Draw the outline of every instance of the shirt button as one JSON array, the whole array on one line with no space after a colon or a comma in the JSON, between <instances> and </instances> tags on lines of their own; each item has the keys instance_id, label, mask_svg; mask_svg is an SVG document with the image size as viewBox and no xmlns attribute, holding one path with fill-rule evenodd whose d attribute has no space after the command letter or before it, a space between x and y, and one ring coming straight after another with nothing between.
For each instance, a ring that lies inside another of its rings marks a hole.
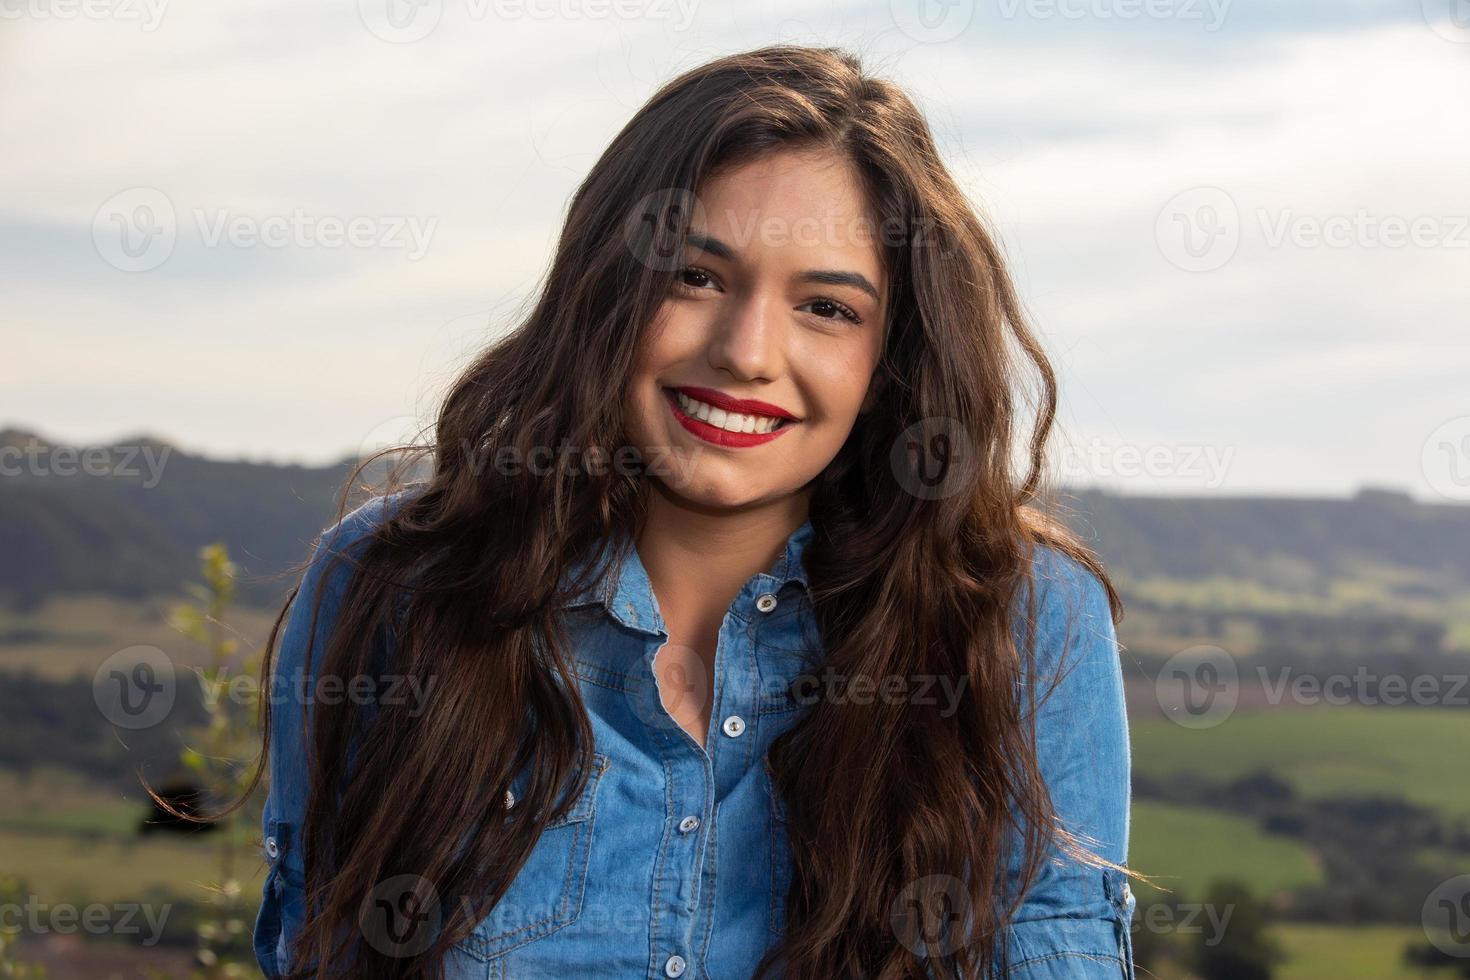
<instances>
[{"instance_id":1,"label":"shirt button","mask_svg":"<svg viewBox=\"0 0 1470 980\"><path fill-rule=\"evenodd\" d=\"M275 837L267 837L265 841L265 850L269 859L273 861L279 857L279 846Z\"/></svg>"},{"instance_id":2,"label":"shirt button","mask_svg":"<svg viewBox=\"0 0 1470 980\"><path fill-rule=\"evenodd\" d=\"M510 790L508 788L505 794L504 805L507 810L512 808L515 804L516 800L514 793Z\"/></svg>"},{"instance_id":3,"label":"shirt button","mask_svg":"<svg viewBox=\"0 0 1470 980\"><path fill-rule=\"evenodd\" d=\"M758 610L764 613L768 613L772 611L776 608L778 600L774 594L766 593L758 597L756 604Z\"/></svg>"},{"instance_id":4,"label":"shirt button","mask_svg":"<svg viewBox=\"0 0 1470 980\"><path fill-rule=\"evenodd\" d=\"M683 975L687 966L686 962L683 957L676 954L669 957L665 964L664 971L666 975L671 978L677 978Z\"/></svg>"},{"instance_id":5,"label":"shirt button","mask_svg":"<svg viewBox=\"0 0 1470 980\"><path fill-rule=\"evenodd\" d=\"M700 823L699 818L692 815L690 815L683 818L678 825L678 828L681 833L687 834L697 829Z\"/></svg>"},{"instance_id":6,"label":"shirt button","mask_svg":"<svg viewBox=\"0 0 1470 980\"><path fill-rule=\"evenodd\" d=\"M725 719L722 726L722 730L727 736L732 738L739 737L746 730L746 724L742 718L737 715L732 715Z\"/></svg>"}]
</instances>

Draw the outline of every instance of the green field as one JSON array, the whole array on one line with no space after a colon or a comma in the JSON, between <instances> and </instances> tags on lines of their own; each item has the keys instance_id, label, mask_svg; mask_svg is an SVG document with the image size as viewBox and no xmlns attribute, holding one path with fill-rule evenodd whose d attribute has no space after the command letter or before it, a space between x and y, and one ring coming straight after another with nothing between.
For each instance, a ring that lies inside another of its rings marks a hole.
<instances>
[{"instance_id":1,"label":"green field","mask_svg":"<svg viewBox=\"0 0 1470 980\"><path fill-rule=\"evenodd\" d=\"M1470 817L1470 780L1466 780L1466 747L1470 742L1470 712L1446 709L1355 707L1308 707L1256 712L1239 711L1214 728L1192 731L1167 720L1142 721L1132 727L1134 771L1157 779L1184 772L1222 781L1266 769L1288 781L1305 797L1385 795L1400 797L1431 808L1448 817Z\"/></svg>"},{"instance_id":2,"label":"green field","mask_svg":"<svg viewBox=\"0 0 1470 980\"><path fill-rule=\"evenodd\" d=\"M1403 949L1411 943L1425 941L1422 931L1414 927L1386 926L1337 927L1294 924L1276 928L1273 932L1288 958L1279 965L1274 980L1420 980L1427 976L1448 978L1453 975L1441 972L1429 974L1406 967L1402 961Z\"/></svg>"},{"instance_id":3,"label":"green field","mask_svg":"<svg viewBox=\"0 0 1470 980\"><path fill-rule=\"evenodd\" d=\"M24 781L6 773L0 777L0 872L21 878L32 893L51 901L125 902L135 900L150 890L166 890L182 898L203 900L220 880L219 832L194 836L160 833L145 837L137 833L138 822L149 812L141 791L130 797L95 790L75 776L43 769ZM248 904L257 904L265 864L255 849L248 846L235 870ZM259 838L258 828L241 826L238 839L246 841Z\"/></svg>"},{"instance_id":4,"label":"green field","mask_svg":"<svg viewBox=\"0 0 1470 980\"><path fill-rule=\"evenodd\" d=\"M49 599L35 611L20 613L0 610L0 636L21 637L0 642L0 671L30 671L52 680L65 680L80 674L89 677L108 656L127 646L144 645L160 648L179 666L200 664L203 652L199 646L182 635L170 622L171 610L184 599L159 598L139 602L100 596L65 596ZM232 608L222 629L248 652L263 647L277 611L239 606Z\"/></svg>"},{"instance_id":5,"label":"green field","mask_svg":"<svg viewBox=\"0 0 1470 980\"><path fill-rule=\"evenodd\" d=\"M1320 871L1307 850L1288 838L1264 834L1251 819L1218 811L1142 800L1134 803L1130 839L1130 868L1149 876L1178 899L1199 901L1213 879L1238 878L1248 881L1257 895L1266 898L1281 890L1321 881ZM1153 889L1141 884L1136 886L1141 898L1155 894Z\"/></svg>"},{"instance_id":6,"label":"green field","mask_svg":"<svg viewBox=\"0 0 1470 980\"><path fill-rule=\"evenodd\" d=\"M1404 948L1411 943L1422 943L1425 935L1413 926L1325 926L1292 924L1274 927L1270 933L1284 956L1274 967L1273 980L1452 980L1454 972L1427 972L1406 967L1402 960ZM1196 980L1195 975L1178 963L1168 961L1138 968L1139 980Z\"/></svg>"}]
</instances>

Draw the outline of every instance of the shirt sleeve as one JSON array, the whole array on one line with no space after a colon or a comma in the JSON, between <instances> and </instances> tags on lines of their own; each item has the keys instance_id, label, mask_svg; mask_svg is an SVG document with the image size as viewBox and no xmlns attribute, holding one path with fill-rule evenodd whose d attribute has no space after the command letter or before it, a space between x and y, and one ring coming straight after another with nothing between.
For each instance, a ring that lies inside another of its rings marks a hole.
<instances>
[{"instance_id":1,"label":"shirt sleeve","mask_svg":"<svg viewBox=\"0 0 1470 980\"><path fill-rule=\"evenodd\" d=\"M272 674L263 695L271 698L271 739L267 766L268 792L262 816L262 841L267 870L261 904L253 930L253 951L265 977L284 977L290 950L304 918L305 867L299 835L307 799L310 710L317 696L346 697L346 690L321 685L316 669L325 654L337 613L351 578L353 557L368 537L389 498L377 498L359 507L323 533L314 549L279 637Z\"/></svg>"},{"instance_id":2,"label":"shirt sleeve","mask_svg":"<svg viewBox=\"0 0 1470 980\"><path fill-rule=\"evenodd\" d=\"M1130 751L1119 649L1104 584L1083 564L1051 547L1038 547L1035 583L1038 593L1034 675L1027 679L1035 688L1037 758L1059 820L1094 854L1120 866L1126 863L1129 823ZM993 976L1028 980L1135 980L1130 929L1135 902L1122 871L1090 866L1052 847L996 948ZM1020 871L1020 848L1011 849L1010 880L1015 885ZM1017 635L1018 643L1025 639L1023 618Z\"/></svg>"}]
</instances>

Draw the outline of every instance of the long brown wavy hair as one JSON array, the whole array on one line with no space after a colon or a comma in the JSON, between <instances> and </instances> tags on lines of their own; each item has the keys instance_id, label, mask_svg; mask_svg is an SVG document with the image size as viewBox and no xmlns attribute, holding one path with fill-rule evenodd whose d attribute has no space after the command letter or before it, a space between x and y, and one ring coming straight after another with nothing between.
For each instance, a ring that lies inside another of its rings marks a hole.
<instances>
[{"instance_id":1,"label":"long brown wavy hair","mask_svg":"<svg viewBox=\"0 0 1470 980\"><path fill-rule=\"evenodd\" d=\"M308 896L292 976L325 976L350 958L354 977L439 977L444 956L503 895L548 822L562 814L591 763L592 734L557 614L574 561L641 524L651 474L628 468L553 467L550 473L485 465L496 453L568 445L613 454L626 443L622 399L640 340L678 272L655 258L683 245L691 199L713 172L779 149L826 149L855 166L878 224L890 305L879 398L811 488L812 541L804 554L825 658L839 675L957 677L967 695L953 714L914 704L821 699L772 747L770 765L787 810L794 863L785 934L760 969L799 978L977 976L987 969L1001 928L1054 845L1106 866L1059 826L1036 762L1033 686L1025 683L1034 632L1033 548L1048 543L1080 561L1104 582L1115 620L1122 606L1102 567L1045 504L1042 455L1055 415L1055 377L1021 307L998 246L943 165L926 122L910 98L841 49L778 45L721 58L683 73L660 89L618 134L576 191L545 282L525 319L481 353L449 389L431 437L415 448L422 478L354 556L349 583L317 670L344 678L383 672L378 639L393 636L393 673L435 678L425 710L385 705L369 714L347 702L316 705L309 747L311 782L303 824ZM386 957L357 938L357 910L377 882L408 873L432 882L449 913L432 946L416 957ZM924 951L896 937L893 908L934 875L963 882L965 915L947 925L954 934ZM967 454L940 494L914 492L892 450L936 419ZM500 804L515 773L535 774L511 819ZM1021 592L1028 592L1026 643L1015 642L1012 615ZM1008 844L1025 854L1020 887L1006 886ZM269 639L264 670L268 684L285 608ZM271 699L263 700L266 749Z\"/></svg>"}]
</instances>

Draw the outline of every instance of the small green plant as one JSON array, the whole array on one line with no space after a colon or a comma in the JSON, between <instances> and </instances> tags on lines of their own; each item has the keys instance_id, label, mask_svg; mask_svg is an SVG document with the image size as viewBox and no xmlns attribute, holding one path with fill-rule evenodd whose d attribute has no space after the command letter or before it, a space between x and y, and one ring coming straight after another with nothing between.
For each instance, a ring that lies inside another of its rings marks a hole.
<instances>
[{"instance_id":1,"label":"small green plant","mask_svg":"<svg viewBox=\"0 0 1470 980\"><path fill-rule=\"evenodd\" d=\"M47 975L44 967L25 963L19 960L16 951L21 931L20 926L7 924L11 917L0 918L0 978L14 978L18 980L44 980ZM18 907L23 903L27 890L23 883L12 876L0 875L0 908L13 905Z\"/></svg>"},{"instance_id":2,"label":"small green plant","mask_svg":"<svg viewBox=\"0 0 1470 980\"><path fill-rule=\"evenodd\" d=\"M174 608L171 620L176 629L203 646L207 655L196 671L208 720L194 743L181 749L181 763L201 785L204 799L215 805L240 798L255 762L258 729L256 717L258 689L253 681L261 663L261 650L241 656L239 643L225 627L225 616L234 598L237 570L223 545L213 544L200 550L202 582L188 588L194 601ZM194 980L246 977L256 973L251 957L246 906L242 899L241 870L256 851L251 842L259 825L258 794L245 804L215 818L219 865L218 879L208 890L209 913L203 916L197 929L198 947Z\"/></svg>"}]
</instances>

